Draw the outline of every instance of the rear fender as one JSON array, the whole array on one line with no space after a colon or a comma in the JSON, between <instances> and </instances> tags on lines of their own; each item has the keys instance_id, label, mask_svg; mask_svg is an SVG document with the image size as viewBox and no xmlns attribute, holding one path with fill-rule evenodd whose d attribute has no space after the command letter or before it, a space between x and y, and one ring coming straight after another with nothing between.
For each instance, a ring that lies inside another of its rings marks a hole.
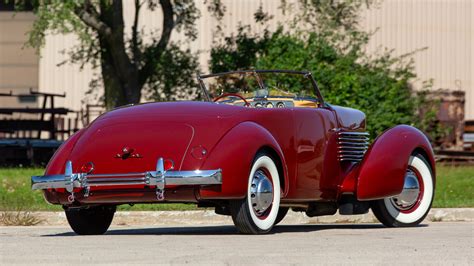
<instances>
[{"instance_id":1,"label":"rear fender","mask_svg":"<svg viewBox=\"0 0 474 266\"><path fill-rule=\"evenodd\" d=\"M62 174L64 173L66 161L74 147L83 133L84 133L85 129L81 129L66 140L58 149L54 154L46 166L45 175L49 175Z\"/></svg>"},{"instance_id":2,"label":"rear fender","mask_svg":"<svg viewBox=\"0 0 474 266\"><path fill-rule=\"evenodd\" d=\"M247 186L249 173L255 156L260 149L265 148L273 150L279 158L282 166L285 188L288 188L288 178L286 164L281 148L270 132L261 126L253 122L243 122L232 129L224 136L212 150L201 168L202 169L222 169L222 184L219 189L214 187L204 188L200 189L200 199L219 199L244 198L247 192Z\"/></svg>"},{"instance_id":3,"label":"rear fender","mask_svg":"<svg viewBox=\"0 0 474 266\"><path fill-rule=\"evenodd\" d=\"M86 129L81 129L66 140L56 151L48 163L45 170L45 175L49 175L64 174L66 162L71 152L85 130ZM44 190L43 192L46 200L51 204L60 204L59 194L55 192L65 192L63 188L53 189Z\"/></svg>"},{"instance_id":4,"label":"rear fender","mask_svg":"<svg viewBox=\"0 0 474 266\"><path fill-rule=\"evenodd\" d=\"M432 148L428 139L421 131L413 127L405 125L400 125L392 128L381 134L374 142L369 149L361 164L358 178L356 191L358 200L370 200L379 199L400 194L403 188L405 173L408 165L409 159L413 152L421 149L434 170L434 157Z\"/></svg>"}]
</instances>

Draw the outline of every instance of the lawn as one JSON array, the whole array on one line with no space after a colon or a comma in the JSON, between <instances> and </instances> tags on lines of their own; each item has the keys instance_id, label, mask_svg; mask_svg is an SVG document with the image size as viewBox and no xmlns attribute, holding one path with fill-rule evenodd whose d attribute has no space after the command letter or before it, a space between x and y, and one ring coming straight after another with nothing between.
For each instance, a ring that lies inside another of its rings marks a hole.
<instances>
[{"instance_id":1,"label":"lawn","mask_svg":"<svg viewBox=\"0 0 474 266\"><path fill-rule=\"evenodd\" d=\"M447 208L462 207L474 207L474 166L437 166L437 175L435 195L435 200L432 206L440 208L443 207Z\"/></svg>"},{"instance_id":2,"label":"lawn","mask_svg":"<svg viewBox=\"0 0 474 266\"><path fill-rule=\"evenodd\" d=\"M41 175L44 169L38 168L0 168L0 210L41 210L56 211L61 210L61 206L55 206L47 204L44 200L41 192L30 190L30 176L35 175ZM437 171L437 180L435 196L433 207L474 207L474 166L438 166ZM183 210L196 209L195 205L191 204L138 204L134 206L122 205L119 210Z\"/></svg>"}]
</instances>

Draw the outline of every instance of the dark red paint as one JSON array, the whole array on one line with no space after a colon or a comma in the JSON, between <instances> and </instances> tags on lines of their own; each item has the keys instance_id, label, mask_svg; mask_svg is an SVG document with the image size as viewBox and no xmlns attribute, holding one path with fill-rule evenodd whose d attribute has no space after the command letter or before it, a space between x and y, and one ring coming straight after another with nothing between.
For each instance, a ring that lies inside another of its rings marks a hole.
<instances>
[{"instance_id":1,"label":"dark red paint","mask_svg":"<svg viewBox=\"0 0 474 266\"><path fill-rule=\"evenodd\" d=\"M403 190L404 176L407 168L410 155L417 149L421 149L427 156L434 170L434 161L432 148L428 140L421 131L413 127L405 125L400 125L386 131L378 137L367 152L363 161L361 167L358 177L357 190L357 198L360 200L367 200L378 199L399 194Z\"/></svg>"}]
</instances>

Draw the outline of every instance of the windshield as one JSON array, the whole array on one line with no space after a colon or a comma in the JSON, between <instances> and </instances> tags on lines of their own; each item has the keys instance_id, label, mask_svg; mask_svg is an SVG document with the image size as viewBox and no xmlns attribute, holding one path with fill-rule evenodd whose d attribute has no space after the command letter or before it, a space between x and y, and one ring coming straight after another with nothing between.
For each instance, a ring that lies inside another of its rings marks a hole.
<instances>
[{"instance_id":1,"label":"windshield","mask_svg":"<svg viewBox=\"0 0 474 266\"><path fill-rule=\"evenodd\" d=\"M284 107L300 106L300 104L294 105L294 101L305 101L313 103L302 104L301 107L317 107L323 102L316 85L309 72L265 70L249 70L207 75L200 77L200 83L202 88L209 97L209 99L217 99L217 102L238 105L246 105L256 107L270 107L271 103L275 108L274 100L278 105L278 100L292 102L293 104L288 104ZM279 107L283 107L280 103Z\"/></svg>"}]
</instances>

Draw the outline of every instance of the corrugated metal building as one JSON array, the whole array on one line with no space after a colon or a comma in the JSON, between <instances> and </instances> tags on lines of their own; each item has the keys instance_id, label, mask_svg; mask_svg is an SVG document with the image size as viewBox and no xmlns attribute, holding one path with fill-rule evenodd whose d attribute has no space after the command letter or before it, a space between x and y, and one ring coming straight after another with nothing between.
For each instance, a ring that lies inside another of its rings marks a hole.
<instances>
[{"instance_id":1,"label":"corrugated metal building","mask_svg":"<svg viewBox=\"0 0 474 266\"><path fill-rule=\"evenodd\" d=\"M414 84L416 88L420 88L420 81L433 78L435 89L461 90L465 92L465 119L474 120L474 90L472 86L474 54L472 51L474 31L474 2L470 0L421 0L417 1L401 0L387 0L376 4L377 8L372 8L363 13L361 27L370 31L378 29L372 39L368 48L370 52L375 52L384 47L394 49L396 54L404 54L420 48L428 48L413 55L418 77ZM19 14L11 20L12 12L0 12L0 89L4 91L12 89L18 90L38 87L40 91L61 93L66 91L67 96L63 99L59 99L58 104L77 110L83 108L84 104L97 102L94 95L86 96L90 81L98 74L89 68L81 69L76 65L62 64L67 58L60 52L76 44L74 36L66 35L47 36L45 46L41 51L41 59L29 50L21 50L22 43L25 39L24 35L32 21L32 14ZM228 9L222 24L225 32L234 31L238 25L252 23L255 10L262 4L264 9L274 16L273 22L275 26L284 19L279 8L280 0L244 0L240 1L222 0ZM200 60L204 72L206 72L210 46L213 39L213 34L218 22L211 17L204 5L202 0L198 0L197 4L203 14L197 23L199 38L191 44L192 51L201 51ZM161 21L161 14L143 9L140 24L148 31L159 28ZM133 12L133 1L125 1L124 8L126 23L130 24ZM174 33L173 40L182 40L182 36ZM0 104L4 105L4 100L0 98Z\"/></svg>"},{"instance_id":2,"label":"corrugated metal building","mask_svg":"<svg viewBox=\"0 0 474 266\"><path fill-rule=\"evenodd\" d=\"M413 54L418 79L415 83L415 88L420 88L423 80L433 79L433 89L461 90L465 92L465 120L474 120L474 90L473 86L474 68L474 0L420 0L416 1L404 0L387 0L377 4L378 8L370 9L363 14L362 27L369 31L377 30L370 42L368 49L373 52L385 47L392 49L399 55L406 54L421 48L428 48L425 50Z\"/></svg>"},{"instance_id":3,"label":"corrugated metal building","mask_svg":"<svg viewBox=\"0 0 474 266\"><path fill-rule=\"evenodd\" d=\"M19 13L12 17L12 12L4 12L0 11L0 93L8 93L11 91L18 93L26 93L31 88L37 91L39 83L39 57L33 49L22 49L27 39L26 33L30 30L35 17L32 13ZM0 98L0 106L15 106L20 105L25 106L37 106L36 102L20 102L18 98L9 97L7 98Z\"/></svg>"}]
</instances>

